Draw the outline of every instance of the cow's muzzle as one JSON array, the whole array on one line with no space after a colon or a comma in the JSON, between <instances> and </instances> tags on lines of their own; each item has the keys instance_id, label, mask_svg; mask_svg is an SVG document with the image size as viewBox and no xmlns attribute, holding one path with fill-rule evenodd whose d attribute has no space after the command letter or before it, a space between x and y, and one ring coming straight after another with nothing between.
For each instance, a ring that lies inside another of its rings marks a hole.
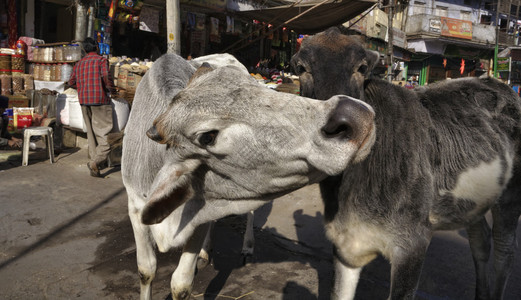
<instances>
[{"instance_id":1,"label":"cow's muzzle","mask_svg":"<svg viewBox=\"0 0 521 300\"><path fill-rule=\"evenodd\" d=\"M164 139L163 137L158 131L155 125L154 124L146 133L146 135L151 139L157 142L162 143Z\"/></svg>"},{"instance_id":2,"label":"cow's muzzle","mask_svg":"<svg viewBox=\"0 0 521 300\"><path fill-rule=\"evenodd\" d=\"M327 122L321 129L323 134L326 138L346 140L349 140L361 145L365 138L372 129L372 125L374 121L374 110L368 105L359 100L341 95L334 97L339 97L341 98L336 107L330 115Z\"/></svg>"}]
</instances>

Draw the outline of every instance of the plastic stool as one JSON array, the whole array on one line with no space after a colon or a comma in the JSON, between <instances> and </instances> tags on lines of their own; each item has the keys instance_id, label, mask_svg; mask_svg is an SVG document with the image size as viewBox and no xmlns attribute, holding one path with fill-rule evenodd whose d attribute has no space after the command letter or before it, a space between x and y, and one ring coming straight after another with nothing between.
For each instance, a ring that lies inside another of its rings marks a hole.
<instances>
[{"instance_id":1,"label":"plastic stool","mask_svg":"<svg viewBox=\"0 0 521 300\"><path fill-rule=\"evenodd\" d=\"M54 163L54 156L53 133L53 129L50 127L28 127L24 129L23 134L24 138L23 145L22 166L28 166L28 160L30 140L31 136L42 136L46 144L47 149L51 164Z\"/></svg>"}]
</instances>

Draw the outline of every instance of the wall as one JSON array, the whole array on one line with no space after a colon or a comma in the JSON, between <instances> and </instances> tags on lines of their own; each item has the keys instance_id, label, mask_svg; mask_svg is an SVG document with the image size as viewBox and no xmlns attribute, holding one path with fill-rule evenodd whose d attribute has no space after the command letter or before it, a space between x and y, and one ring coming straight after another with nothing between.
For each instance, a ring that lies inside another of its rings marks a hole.
<instances>
[{"instance_id":1,"label":"wall","mask_svg":"<svg viewBox=\"0 0 521 300\"><path fill-rule=\"evenodd\" d=\"M417 15L413 8L421 6L415 3L420 2L425 3L424 8L425 6L424 13L431 15L436 15L437 13L436 7L438 6L447 7L447 17L457 19L461 19L461 11L471 11L471 21L474 23L479 23L480 15L480 1L473 0L469 5L465 5L463 0L436 1L428 0L410 0L410 6L408 12L408 16L412 16Z\"/></svg>"},{"instance_id":2,"label":"wall","mask_svg":"<svg viewBox=\"0 0 521 300\"><path fill-rule=\"evenodd\" d=\"M440 33L431 25L440 20L440 17L435 16L431 15L413 15L408 17L408 21L406 25L405 31L408 35L419 34L426 35L430 35L434 37L439 37ZM485 44L490 43L494 44L496 35L494 26L472 23L472 41Z\"/></svg>"}]
</instances>

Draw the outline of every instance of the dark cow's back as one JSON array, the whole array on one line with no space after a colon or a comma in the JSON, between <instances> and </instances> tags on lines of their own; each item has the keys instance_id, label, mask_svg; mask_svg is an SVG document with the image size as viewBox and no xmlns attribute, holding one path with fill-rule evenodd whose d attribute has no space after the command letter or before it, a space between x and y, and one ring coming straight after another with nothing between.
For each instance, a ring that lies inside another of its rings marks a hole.
<instances>
[{"instance_id":1,"label":"dark cow's back","mask_svg":"<svg viewBox=\"0 0 521 300\"><path fill-rule=\"evenodd\" d=\"M376 110L376 141L368 158L345 172L342 184L340 200L347 199L346 203L340 203L340 209L357 211L376 224L383 225L389 221L396 222L396 217L405 224L431 221L441 228L461 226L470 221L466 213L477 208L473 202L459 199L450 193L456 187L458 176L466 170L476 168L481 164L498 160L500 167L498 175L503 177L517 150L520 131L521 107L517 95L506 86L491 78L470 78L447 81L412 90L402 88L381 80L367 80L365 86L366 102ZM508 178L497 178L500 185ZM431 203L414 199L433 199ZM334 211L327 214L334 215ZM375 214L381 217L374 218Z\"/></svg>"}]
</instances>

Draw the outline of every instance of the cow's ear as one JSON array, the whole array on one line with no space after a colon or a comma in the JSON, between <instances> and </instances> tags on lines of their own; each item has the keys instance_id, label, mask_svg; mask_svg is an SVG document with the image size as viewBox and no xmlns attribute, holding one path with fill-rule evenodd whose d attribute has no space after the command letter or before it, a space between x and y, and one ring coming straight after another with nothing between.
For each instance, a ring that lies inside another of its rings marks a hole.
<instances>
[{"instance_id":1,"label":"cow's ear","mask_svg":"<svg viewBox=\"0 0 521 300\"><path fill-rule=\"evenodd\" d=\"M376 67L379 61L380 56L379 52L371 50L366 50L366 58L369 72L366 73L369 74L370 74L372 70Z\"/></svg>"},{"instance_id":2,"label":"cow's ear","mask_svg":"<svg viewBox=\"0 0 521 300\"><path fill-rule=\"evenodd\" d=\"M205 62L198 68L197 69L189 80L187 85L190 85L191 82L197 78L201 76L214 70L214 68L210 66L211 65L207 62Z\"/></svg>"},{"instance_id":3,"label":"cow's ear","mask_svg":"<svg viewBox=\"0 0 521 300\"><path fill-rule=\"evenodd\" d=\"M176 209L192 197L194 193L192 187L191 173L201 164L198 160L189 160L182 163L166 163L161 169L154 180L148 200L143 209L141 215L141 220L143 224L150 225L160 223Z\"/></svg>"}]
</instances>

